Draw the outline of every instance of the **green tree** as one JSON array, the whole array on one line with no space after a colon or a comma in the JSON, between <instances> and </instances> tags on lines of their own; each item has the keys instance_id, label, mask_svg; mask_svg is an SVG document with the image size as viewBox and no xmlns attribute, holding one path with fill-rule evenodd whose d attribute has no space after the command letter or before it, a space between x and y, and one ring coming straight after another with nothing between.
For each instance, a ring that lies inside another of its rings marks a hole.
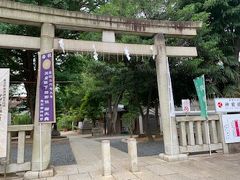
<instances>
[{"instance_id":1,"label":"green tree","mask_svg":"<svg viewBox=\"0 0 240 180\"><path fill-rule=\"evenodd\" d=\"M199 31L193 42L185 41L187 40L173 41L168 41L168 43L174 42L174 43L197 46L198 52L198 58L192 58L193 62L182 61L180 58L170 63L173 70L174 82L174 92L177 92L176 96L177 98L186 96L186 94L190 97L195 95L192 80L195 77L202 74L206 74L207 86L207 92L209 97L218 96L222 96L235 97L239 90L237 90L237 84L239 84L239 65L238 61L239 43L239 22L240 2L232 0L224 0L220 1L214 0L199 0L195 1L181 0L174 3L174 5L169 8L167 12L171 20L199 20L203 22L203 26ZM185 82L187 86L182 89L182 82ZM183 94L186 90L188 93Z\"/></svg>"},{"instance_id":2,"label":"green tree","mask_svg":"<svg viewBox=\"0 0 240 180\"><path fill-rule=\"evenodd\" d=\"M34 117L35 104L36 88L37 71L38 61L37 52L28 50L8 50L0 49L0 55L1 59L0 62L2 67L10 67L11 71L11 81L16 81L24 83L25 88L27 92L27 101L31 114L32 121ZM93 0L75 1L67 0L69 1L59 0L55 1L45 0L18 0L17 2L27 3L36 5L47 6L57 8L65 9L69 10L82 11L90 13L101 5L107 2L104 0ZM22 25L15 25L0 23L0 33L7 34L24 35L29 36L40 37L40 28ZM68 31L57 30L55 34L59 37L68 37L73 38L79 35L79 33L75 33L73 34ZM58 55L56 53L55 57L58 59ZM56 79L58 82L58 75Z\"/></svg>"},{"instance_id":3,"label":"green tree","mask_svg":"<svg viewBox=\"0 0 240 180\"><path fill-rule=\"evenodd\" d=\"M141 114L144 120L146 131L150 139L150 133L148 125L148 121L149 109L157 104L158 106L158 99L157 86L156 75L155 62L152 58L140 57L131 57L130 62L126 59L123 60L123 68L122 74L117 75L118 79L117 84L120 85L123 81L125 86L121 86L123 90L123 104L128 105L131 101L139 110L139 114ZM162 6L160 1L155 0L150 3L141 1L118 1L112 0L107 4L101 7L97 13L104 14L134 18L147 18L147 16L154 16L158 13L156 9ZM120 35L117 37L117 41L123 43L153 44L153 40L152 37L143 37L127 35ZM144 113L144 106L147 110L145 115Z\"/></svg>"},{"instance_id":4,"label":"green tree","mask_svg":"<svg viewBox=\"0 0 240 180\"><path fill-rule=\"evenodd\" d=\"M137 107L135 106L128 106L128 112L126 113L122 116L123 124L127 127L129 132L131 136L132 137L135 126L135 123L139 116L139 111Z\"/></svg>"}]
</instances>

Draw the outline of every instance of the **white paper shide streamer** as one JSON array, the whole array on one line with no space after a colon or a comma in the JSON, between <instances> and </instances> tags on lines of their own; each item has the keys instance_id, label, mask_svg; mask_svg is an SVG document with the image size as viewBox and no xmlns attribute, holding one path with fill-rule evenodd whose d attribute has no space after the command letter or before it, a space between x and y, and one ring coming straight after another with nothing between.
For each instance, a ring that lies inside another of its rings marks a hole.
<instances>
[{"instance_id":1,"label":"white paper shide streamer","mask_svg":"<svg viewBox=\"0 0 240 180\"><path fill-rule=\"evenodd\" d=\"M129 62L131 58L129 52L129 51L127 47L125 47L124 50L124 52L128 60Z\"/></svg>"},{"instance_id":2,"label":"white paper shide streamer","mask_svg":"<svg viewBox=\"0 0 240 180\"><path fill-rule=\"evenodd\" d=\"M153 60L155 60L155 56L156 56L154 52L153 46L151 46L150 49L152 51L153 57L152 55Z\"/></svg>"},{"instance_id":3,"label":"white paper shide streamer","mask_svg":"<svg viewBox=\"0 0 240 180\"><path fill-rule=\"evenodd\" d=\"M62 49L63 53L65 53L65 47L64 49L65 44L64 46L64 40L62 39L61 38L58 42L61 49Z\"/></svg>"},{"instance_id":4,"label":"white paper shide streamer","mask_svg":"<svg viewBox=\"0 0 240 180\"><path fill-rule=\"evenodd\" d=\"M93 51L94 49L93 56L94 60L97 61L98 61L98 53L97 53L95 45L93 45Z\"/></svg>"},{"instance_id":5,"label":"white paper shide streamer","mask_svg":"<svg viewBox=\"0 0 240 180\"><path fill-rule=\"evenodd\" d=\"M171 78L169 66L168 59L167 61L167 69L168 73L167 71L168 75L168 82L169 88L168 86L169 92L169 96L170 96L169 98L170 102L169 100L170 113L170 117L175 117L175 110L174 103L173 94L172 87Z\"/></svg>"},{"instance_id":6,"label":"white paper shide streamer","mask_svg":"<svg viewBox=\"0 0 240 180\"><path fill-rule=\"evenodd\" d=\"M240 50L239 52L238 60L240 63Z\"/></svg>"},{"instance_id":7,"label":"white paper shide streamer","mask_svg":"<svg viewBox=\"0 0 240 180\"><path fill-rule=\"evenodd\" d=\"M220 66L223 66L223 62L221 61L220 60L217 64Z\"/></svg>"},{"instance_id":8,"label":"white paper shide streamer","mask_svg":"<svg viewBox=\"0 0 240 180\"><path fill-rule=\"evenodd\" d=\"M219 66L221 66L219 67L223 69L224 67L224 63L220 60L217 64Z\"/></svg>"}]
</instances>

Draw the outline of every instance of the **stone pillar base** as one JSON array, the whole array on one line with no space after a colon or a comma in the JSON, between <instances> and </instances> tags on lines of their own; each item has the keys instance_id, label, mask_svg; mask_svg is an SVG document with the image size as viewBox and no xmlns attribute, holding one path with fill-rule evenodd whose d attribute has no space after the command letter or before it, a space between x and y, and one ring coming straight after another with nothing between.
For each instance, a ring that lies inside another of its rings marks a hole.
<instances>
[{"instance_id":1,"label":"stone pillar base","mask_svg":"<svg viewBox=\"0 0 240 180\"><path fill-rule=\"evenodd\" d=\"M53 177L54 175L54 169L53 167L42 171L27 171L24 175L24 180L38 179L41 178Z\"/></svg>"},{"instance_id":2,"label":"stone pillar base","mask_svg":"<svg viewBox=\"0 0 240 180\"><path fill-rule=\"evenodd\" d=\"M162 154L159 154L160 159L170 162L174 161L178 161L187 160L188 159L188 155L186 154L181 154L173 155L169 155L161 153Z\"/></svg>"}]
</instances>

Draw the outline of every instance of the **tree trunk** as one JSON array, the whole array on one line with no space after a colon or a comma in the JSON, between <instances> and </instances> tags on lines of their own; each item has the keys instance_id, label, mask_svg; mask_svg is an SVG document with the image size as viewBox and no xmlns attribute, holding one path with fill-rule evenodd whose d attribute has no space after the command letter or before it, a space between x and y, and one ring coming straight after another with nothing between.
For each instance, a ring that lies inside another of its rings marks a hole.
<instances>
[{"instance_id":1,"label":"tree trunk","mask_svg":"<svg viewBox=\"0 0 240 180\"><path fill-rule=\"evenodd\" d=\"M146 129L146 134L148 138L149 141L153 141L153 139L150 128L149 117L149 112L151 101L152 93L152 89L151 86L148 94L148 96L147 109L146 113L144 117L144 122Z\"/></svg>"},{"instance_id":2,"label":"tree trunk","mask_svg":"<svg viewBox=\"0 0 240 180\"><path fill-rule=\"evenodd\" d=\"M117 96L113 106L112 117L112 128L113 128L112 130L113 134L116 134L116 124L118 117L118 105L121 99L122 99L123 93L125 91L121 91L119 95Z\"/></svg>"},{"instance_id":3,"label":"tree trunk","mask_svg":"<svg viewBox=\"0 0 240 180\"><path fill-rule=\"evenodd\" d=\"M142 118L144 124L144 113L141 105L137 96L134 96L134 99L136 103L138 106L140 114L142 117ZM144 129L143 128L143 130L144 130ZM146 132L145 133L146 135Z\"/></svg>"},{"instance_id":4,"label":"tree trunk","mask_svg":"<svg viewBox=\"0 0 240 180\"><path fill-rule=\"evenodd\" d=\"M22 55L24 71L23 72L23 77L25 81L24 84L27 94L27 103L30 110L30 113L32 121L33 123L35 108L35 100L36 92L36 88L37 70L36 72L38 62L37 57L36 60L36 64L34 64L34 52L30 51L25 51ZM34 68L35 66L36 68Z\"/></svg>"},{"instance_id":5,"label":"tree trunk","mask_svg":"<svg viewBox=\"0 0 240 180\"><path fill-rule=\"evenodd\" d=\"M116 124L118 116L118 103L115 103L113 107L112 116L112 133L115 134L116 134L117 130L116 132Z\"/></svg>"},{"instance_id":6,"label":"tree trunk","mask_svg":"<svg viewBox=\"0 0 240 180\"><path fill-rule=\"evenodd\" d=\"M240 59L240 39L238 36L235 40L234 47L236 60L239 61ZM240 82L240 79L238 79L240 78L236 79L237 86Z\"/></svg>"},{"instance_id":7,"label":"tree trunk","mask_svg":"<svg viewBox=\"0 0 240 180\"><path fill-rule=\"evenodd\" d=\"M237 56L239 56L240 48L240 39L238 36L235 41L235 42L234 46L236 59L240 58Z\"/></svg>"},{"instance_id":8,"label":"tree trunk","mask_svg":"<svg viewBox=\"0 0 240 180\"><path fill-rule=\"evenodd\" d=\"M108 97L108 104L107 102L108 105L106 113L106 118L107 130L107 134L112 134L112 125L111 121L112 117L112 97L110 94Z\"/></svg>"},{"instance_id":9,"label":"tree trunk","mask_svg":"<svg viewBox=\"0 0 240 180\"><path fill-rule=\"evenodd\" d=\"M113 107L112 104L112 95L110 95L108 96L108 100L107 117L107 127L108 131L107 134L115 134L116 132L116 124L118 116L118 105L121 99L122 99L123 93L125 91L121 91L119 95L116 97Z\"/></svg>"}]
</instances>

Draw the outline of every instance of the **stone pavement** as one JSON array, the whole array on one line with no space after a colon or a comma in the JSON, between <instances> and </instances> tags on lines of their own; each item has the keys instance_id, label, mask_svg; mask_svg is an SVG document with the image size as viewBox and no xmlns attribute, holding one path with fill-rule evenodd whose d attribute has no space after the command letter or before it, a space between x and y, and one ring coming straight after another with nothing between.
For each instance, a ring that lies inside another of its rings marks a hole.
<instances>
[{"instance_id":1,"label":"stone pavement","mask_svg":"<svg viewBox=\"0 0 240 180\"><path fill-rule=\"evenodd\" d=\"M207 179L214 180L234 180L239 179L240 165L240 154L224 155L221 153L217 153L210 156L208 154L195 156L190 156L189 160L176 162L166 162L158 158L158 156L139 157L139 172L133 173L129 172L128 167L128 157L127 153L118 150L114 148L111 148L112 169L112 177L102 177L101 160L101 144L93 139L83 138L80 136L70 136L70 142L78 165L64 166L56 167L56 176L46 180L92 180L110 180L114 179L121 180L133 180L137 179L150 180L203 180Z\"/></svg>"},{"instance_id":2,"label":"stone pavement","mask_svg":"<svg viewBox=\"0 0 240 180\"><path fill-rule=\"evenodd\" d=\"M115 180L135 180L139 179L144 180L204 180L208 179L213 180L235 180L239 179L240 165L240 154L223 155L222 153L216 153L211 156L207 154L204 155L190 156L188 160L175 162L166 162L162 160L157 156L147 156L138 158L139 164L139 172L133 173L129 172L128 167L128 154L111 147L112 171L112 177L102 177L101 158L101 143L91 138L84 138L81 136L69 136L71 146L77 162L77 165L61 166L55 167L56 173L54 177L42 179L45 180Z\"/></svg>"}]
</instances>

